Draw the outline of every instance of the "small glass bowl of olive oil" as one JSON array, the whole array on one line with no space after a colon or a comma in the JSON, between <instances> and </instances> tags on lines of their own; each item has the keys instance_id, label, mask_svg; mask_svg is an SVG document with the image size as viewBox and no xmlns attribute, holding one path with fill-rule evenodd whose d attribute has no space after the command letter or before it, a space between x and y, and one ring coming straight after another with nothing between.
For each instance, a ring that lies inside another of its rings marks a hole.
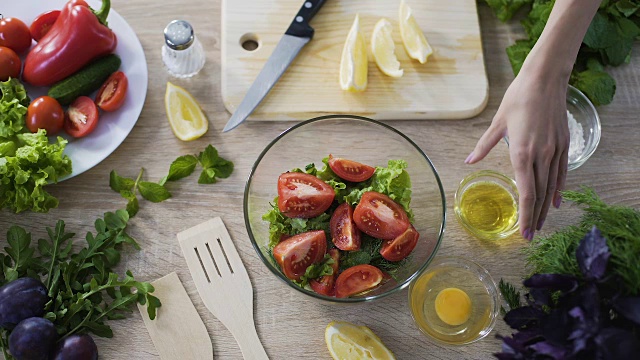
<instances>
[{"instance_id":1,"label":"small glass bowl of olive oil","mask_svg":"<svg viewBox=\"0 0 640 360\"><path fill-rule=\"evenodd\" d=\"M490 274L484 268L472 261L457 257L441 257L435 259L420 277L413 281L409 289L409 304L412 316L416 324L423 333L443 343L454 345L464 345L480 340L486 336L492 331L499 313L500 301L500 296L496 285Z\"/></svg>"},{"instance_id":2,"label":"small glass bowl of olive oil","mask_svg":"<svg viewBox=\"0 0 640 360\"><path fill-rule=\"evenodd\" d=\"M515 181L505 175L489 170L482 170L469 175L462 180L455 194L454 211L460 223L472 234L480 239L491 240L497 240L506 238L518 231L519 226L518 219L518 193Z\"/></svg>"}]
</instances>

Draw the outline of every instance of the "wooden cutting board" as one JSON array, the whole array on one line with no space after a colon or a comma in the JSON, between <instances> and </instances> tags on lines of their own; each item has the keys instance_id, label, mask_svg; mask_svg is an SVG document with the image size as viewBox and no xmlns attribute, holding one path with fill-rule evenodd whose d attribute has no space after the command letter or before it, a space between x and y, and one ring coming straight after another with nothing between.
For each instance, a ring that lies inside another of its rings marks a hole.
<instances>
[{"instance_id":1,"label":"wooden cutting board","mask_svg":"<svg viewBox=\"0 0 640 360\"><path fill-rule=\"evenodd\" d=\"M383 120L404 119L457 119L473 117L484 109L488 98L488 82L485 70L477 10L475 0L406 0L435 51L424 66L409 58L402 44L398 24L398 12L400 0L327 0L324 6L310 23L315 29L315 37L301 52L262 103L255 111L250 119L259 120L301 120L320 115L340 113L361 115ZM222 0L222 95L226 108L233 113L295 15L304 2L300 0ZM405 72L402 78L394 79L382 74L369 54L369 83L366 92L354 93L342 91L339 85L339 64L344 42L356 14L360 14L362 29L369 44L374 24L384 16L393 24L397 55ZM245 50L241 44L247 40L256 40L259 45L254 51Z\"/></svg>"}]
</instances>

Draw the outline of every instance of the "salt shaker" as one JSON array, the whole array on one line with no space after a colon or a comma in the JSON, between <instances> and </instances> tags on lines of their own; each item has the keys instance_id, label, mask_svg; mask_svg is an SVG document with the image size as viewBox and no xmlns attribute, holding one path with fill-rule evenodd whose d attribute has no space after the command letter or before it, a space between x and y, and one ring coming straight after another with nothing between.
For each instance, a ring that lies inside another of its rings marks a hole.
<instances>
[{"instance_id":1,"label":"salt shaker","mask_svg":"<svg viewBox=\"0 0 640 360\"><path fill-rule=\"evenodd\" d=\"M193 28L187 21L181 20L173 20L168 24L164 30L165 43L162 48L162 58L168 72L175 77L184 78L190 77L198 73L204 65L205 61L205 57L202 45L195 36Z\"/></svg>"}]
</instances>

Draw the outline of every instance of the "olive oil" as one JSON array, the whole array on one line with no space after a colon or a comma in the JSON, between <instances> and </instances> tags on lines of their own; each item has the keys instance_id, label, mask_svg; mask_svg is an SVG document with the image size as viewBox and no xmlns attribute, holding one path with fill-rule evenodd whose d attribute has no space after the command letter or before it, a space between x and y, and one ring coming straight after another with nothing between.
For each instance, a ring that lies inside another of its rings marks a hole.
<instances>
[{"instance_id":1,"label":"olive oil","mask_svg":"<svg viewBox=\"0 0 640 360\"><path fill-rule=\"evenodd\" d=\"M457 211L462 219L476 232L483 237L490 237L494 235L503 233L513 228L518 219L517 207L517 203L513 195L504 187L496 182L486 181L479 181L468 186L464 191L461 196Z\"/></svg>"}]
</instances>

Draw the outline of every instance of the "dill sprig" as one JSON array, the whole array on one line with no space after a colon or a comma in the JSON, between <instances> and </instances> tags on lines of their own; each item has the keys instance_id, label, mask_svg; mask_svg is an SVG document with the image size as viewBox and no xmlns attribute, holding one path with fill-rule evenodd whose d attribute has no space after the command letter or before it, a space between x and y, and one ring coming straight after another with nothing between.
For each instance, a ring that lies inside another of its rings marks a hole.
<instances>
[{"instance_id":1,"label":"dill sprig","mask_svg":"<svg viewBox=\"0 0 640 360\"><path fill-rule=\"evenodd\" d=\"M577 225L569 226L547 237L539 237L533 240L532 246L525 249L527 263L533 273L544 273L567 274L582 278L582 274L578 268L575 253L580 241L591 228L595 225L606 239L611 253L607 272L619 278L620 289L624 294L635 295L640 294L640 237L640 211L624 206L608 205L600 199L593 189L584 187L579 191L563 191L563 198L584 207L584 213Z\"/></svg>"},{"instance_id":2,"label":"dill sprig","mask_svg":"<svg viewBox=\"0 0 640 360\"><path fill-rule=\"evenodd\" d=\"M521 293L510 283L501 278L498 286L503 298L511 310L521 307ZM501 306L501 314L504 316L507 312L504 307Z\"/></svg>"}]
</instances>

